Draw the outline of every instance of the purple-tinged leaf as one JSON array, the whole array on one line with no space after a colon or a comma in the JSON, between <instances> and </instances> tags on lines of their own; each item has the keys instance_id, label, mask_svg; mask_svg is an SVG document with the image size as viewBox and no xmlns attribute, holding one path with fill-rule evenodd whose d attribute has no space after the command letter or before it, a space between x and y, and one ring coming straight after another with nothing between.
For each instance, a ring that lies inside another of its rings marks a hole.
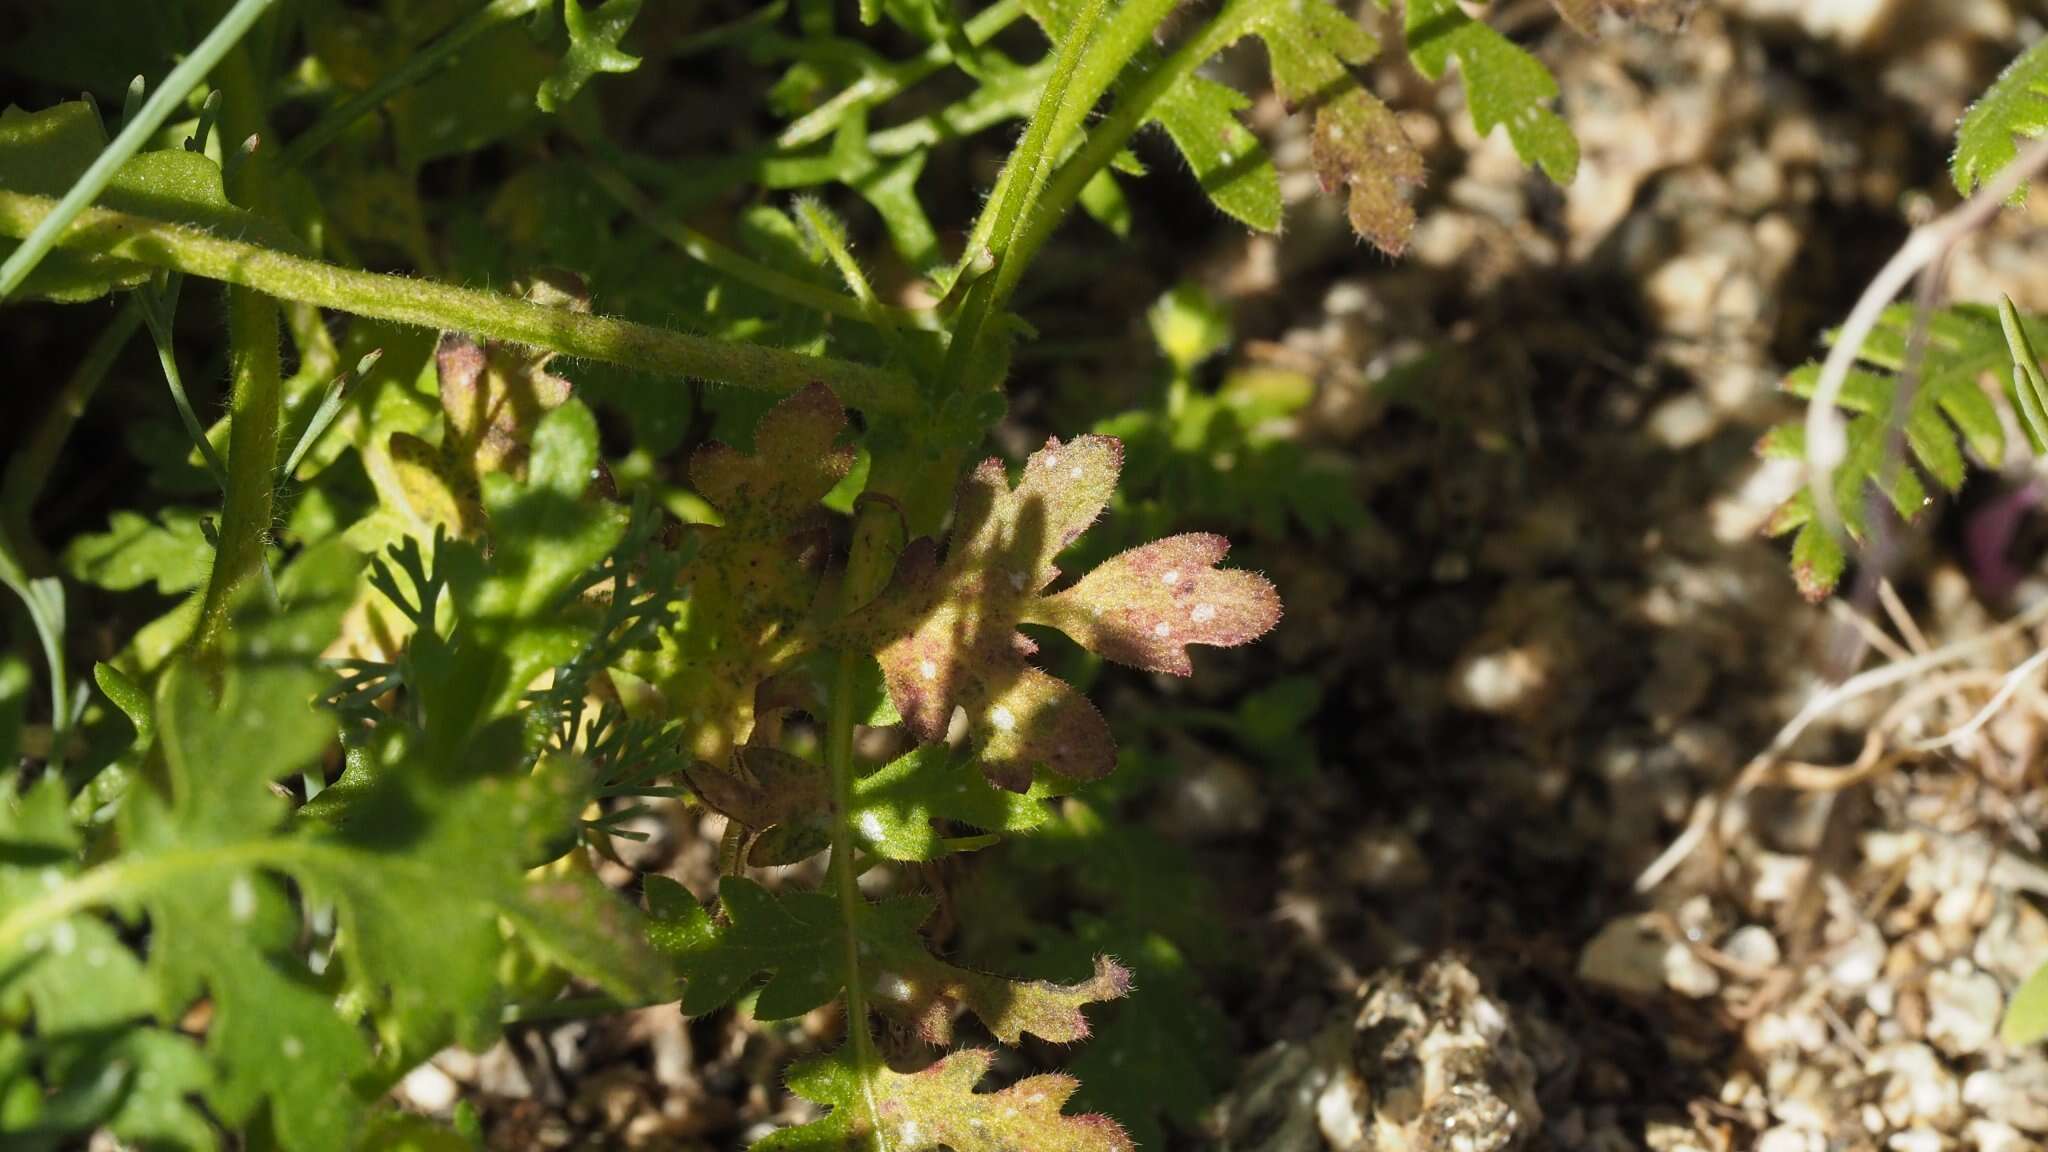
<instances>
[{"instance_id":1,"label":"purple-tinged leaf","mask_svg":"<svg viewBox=\"0 0 2048 1152\"><path fill-rule=\"evenodd\" d=\"M1062 594L1042 595L1059 575L1053 559L1095 521L1113 492L1122 461L1122 445L1112 437L1088 435L1067 443L1054 439L1030 458L1013 489L999 460L986 461L965 482L957 504L958 525L942 562L931 541L917 541L904 551L888 591L840 627L841 640L874 648L891 698L912 734L927 744L945 736L955 708L964 709L971 741L989 781L1013 792L1025 792L1039 767L1069 779L1098 779L1114 768L1115 748L1106 723L1085 696L1026 662L1036 646L1016 629L1023 622L1050 624L1112 659L1149 669L1188 675L1187 644L1236 645L1261 635L1278 620L1281 605L1270 584L1257 574L1216 569L1228 546L1219 536L1174 537L1122 554Z\"/></svg>"},{"instance_id":2,"label":"purple-tinged leaf","mask_svg":"<svg viewBox=\"0 0 2048 1152\"><path fill-rule=\"evenodd\" d=\"M1092 651L1121 664L1182 676L1192 674L1187 645L1238 646L1265 634L1278 622L1282 606L1270 582L1256 573L1215 568L1229 550L1228 540L1216 535L1191 534L1172 537L1126 551L1099 566L1071 588L1037 603L1027 620L1056 627Z\"/></svg>"}]
</instances>

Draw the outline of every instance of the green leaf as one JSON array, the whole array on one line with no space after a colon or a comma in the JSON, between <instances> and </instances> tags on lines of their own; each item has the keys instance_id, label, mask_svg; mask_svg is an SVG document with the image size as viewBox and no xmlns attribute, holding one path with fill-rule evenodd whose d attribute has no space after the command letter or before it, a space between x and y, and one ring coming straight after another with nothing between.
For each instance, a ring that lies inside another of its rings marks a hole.
<instances>
[{"instance_id":1,"label":"green leaf","mask_svg":"<svg viewBox=\"0 0 2048 1152\"><path fill-rule=\"evenodd\" d=\"M2013 994L2000 1029L2001 1042L2010 1049L2037 1043L2048 1036L2048 963L2035 970Z\"/></svg>"},{"instance_id":2,"label":"green leaf","mask_svg":"<svg viewBox=\"0 0 2048 1152\"><path fill-rule=\"evenodd\" d=\"M1093 976L1080 982L1017 981L957 967L931 956L917 930L934 910L929 898L897 898L861 907L856 924L846 925L835 895L801 890L772 895L749 879L729 876L720 881L720 903L727 923L719 924L678 885L655 876L647 881L652 939L686 978L682 1012L695 1017L719 1008L768 974L752 1008L755 1018L771 1021L799 1016L834 1000L848 985L848 932L854 937L870 1006L932 1044L949 1043L956 1009L970 1009L996 1037L1015 1045L1026 1032L1056 1043L1072 1042L1089 1035L1083 1006L1120 997L1129 989L1128 974L1112 961L1097 957Z\"/></svg>"},{"instance_id":3,"label":"green leaf","mask_svg":"<svg viewBox=\"0 0 2048 1152\"><path fill-rule=\"evenodd\" d=\"M1066 1115L1062 1110L1078 1085L1072 1078L1057 1074L1034 1075L1000 1091L982 1093L974 1091L994 1063L994 1053L976 1048L957 1051L918 1073L904 1074L883 1068L866 1083L849 1052L799 1062L789 1073L789 1086L800 1096L833 1109L825 1119L774 1134L754 1145L754 1152L882 1152L916 1152L944 1148L964 1152L1129 1152L1133 1144L1113 1120L1101 1115ZM890 1130L878 1133L868 1118L871 1109Z\"/></svg>"},{"instance_id":4,"label":"green leaf","mask_svg":"<svg viewBox=\"0 0 2048 1152\"><path fill-rule=\"evenodd\" d=\"M1927 340L1911 405L1902 422L1905 444L1915 465L1948 492L1958 491L1968 475L1965 448L1987 467L2003 464L2007 446L1995 403L1984 387L1992 378L2007 377L2008 398L2023 415L2028 411L2031 389L2015 388L2007 370L2016 356L1997 310L1967 303L1938 311L1927 320ZM1848 374L1838 404L1847 414L1847 451L1834 476L1836 502L1852 539L1860 539L1866 526L1865 490L1878 486L1899 516L1910 521L1929 499L1925 486L1913 467L1890 467L1886 461L1901 370L1915 321L1914 305L1901 304L1888 308L1858 354L1859 366ZM1792 565L1803 592L1815 599L1829 594L1847 565L1846 551L1814 518L1810 493L1802 490L1777 511L1764 530L1773 537L1794 533ZM1758 447L1768 457L1804 460L1805 442L1802 424L1789 424L1773 430ZM1787 392L1810 401L1820 374L1816 361L1793 371L1782 384ZM2048 338L2048 323L2012 314L2014 337L2021 343Z\"/></svg>"},{"instance_id":5,"label":"green leaf","mask_svg":"<svg viewBox=\"0 0 2048 1152\"><path fill-rule=\"evenodd\" d=\"M1108 170L1100 170L1083 187L1079 201L1085 212L1119 239L1128 239L1131 222L1131 209L1113 174Z\"/></svg>"},{"instance_id":6,"label":"green leaf","mask_svg":"<svg viewBox=\"0 0 2048 1152\"><path fill-rule=\"evenodd\" d=\"M536 101L542 110L553 114L573 99L590 79L599 74L623 74L637 69L641 60L621 50L619 45L638 15L642 0L606 0L593 11L585 11L581 0L562 0L564 21L570 38L570 47L553 75L539 86Z\"/></svg>"},{"instance_id":7,"label":"green leaf","mask_svg":"<svg viewBox=\"0 0 2048 1152\"><path fill-rule=\"evenodd\" d=\"M199 153L176 149L138 154L122 164L95 203L100 207L191 225L292 250L298 244L274 224L228 203L218 165ZM0 112L0 189L49 197L62 196L108 144L96 113L85 102L73 101L32 113L11 106ZM147 279L152 269L130 261L55 250L47 255L21 291L27 295L68 302L90 301L115 289L135 288ZM0 256L13 249L14 241L0 241Z\"/></svg>"},{"instance_id":8,"label":"green leaf","mask_svg":"<svg viewBox=\"0 0 2048 1152\"><path fill-rule=\"evenodd\" d=\"M1155 342L1178 373L1187 374L1204 361L1227 348L1231 339L1231 326L1228 311L1193 282L1183 281L1161 296L1146 314Z\"/></svg>"},{"instance_id":9,"label":"green leaf","mask_svg":"<svg viewBox=\"0 0 2048 1152\"><path fill-rule=\"evenodd\" d=\"M950 750L942 745L926 745L873 770L855 782L851 823L864 844L888 859L923 862L947 854L950 848L932 821L945 820L988 832L1022 832L1037 827L1049 818L1043 800L995 788L969 766L955 762Z\"/></svg>"},{"instance_id":10,"label":"green leaf","mask_svg":"<svg viewBox=\"0 0 2048 1152\"><path fill-rule=\"evenodd\" d=\"M1525 163L1540 167L1558 186L1569 185L1576 176L1580 150L1570 127L1548 107L1560 95L1556 80L1538 60L1484 23L1466 14L1456 0L1406 0L1405 28L1409 54L1420 72L1431 79L1441 79L1454 60L1459 64L1474 127L1483 135L1504 125L1515 150Z\"/></svg>"},{"instance_id":11,"label":"green leaf","mask_svg":"<svg viewBox=\"0 0 2048 1152\"><path fill-rule=\"evenodd\" d=\"M157 592L167 595L191 590L202 586L213 563L213 548L204 537L198 512L185 509L170 509L160 513L158 522L129 511L115 511L105 533L79 535L64 551L64 567L76 580L121 592L154 583Z\"/></svg>"},{"instance_id":12,"label":"green leaf","mask_svg":"<svg viewBox=\"0 0 2048 1152\"><path fill-rule=\"evenodd\" d=\"M332 742L335 722L310 706L326 677L256 621L239 623L231 661L218 669L175 664L161 677L154 708L163 766L162 787L131 787L118 817L122 853L89 869L76 869L80 847L61 815L64 796L54 778L27 802L0 807L0 1003L26 1002L42 1031L60 1034L149 1015L175 1022L202 996L208 1000L206 1101L229 1125L245 1124L266 1107L285 1146L318 1150L348 1148L370 1101L345 1086L364 1082L375 1050L352 1013L365 1011L391 1058L461 1040L476 1045L496 1034L502 997L497 982L506 921L526 943L627 1002L661 996L670 978L642 943L635 912L590 882L528 881L525 871L544 845L572 827L585 795L575 779L562 772L478 774L484 749L467 749L447 763L421 759L433 746L408 739L403 724L386 727L366 754L380 764L374 780L323 821L291 820L269 781L305 766ZM325 977L310 962L304 919L286 879L313 904L332 906L337 927ZM89 908L98 902L149 922L139 958Z\"/></svg>"},{"instance_id":13,"label":"green leaf","mask_svg":"<svg viewBox=\"0 0 2048 1152\"><path fill-rule=\"evenodd\" d=\"M412 174L431 160L477 151L529 127L539 118L536 91L554 76L561 65L519 24L498 24L470 41L446 66L390 100L391 131L400 173Z\"/></svg>"},{"instance_id":14,"label":"green leaf","mask_svg":"<svg viewBox=\"0 0 2048 1152\"><path fill-rule=\"evenodd\" d=\"M1164 92L1150 109L1150 122L1162 127L1190 168L1203 191L1219 210L1249 227L1270 232L1280 228L1282 208L1277 172L1262 142L1242 124L1237 115L1251 105L1249 99L1229 87L1198 75L1191 75ZM1032 0L1025 8L1055 43L1071 27L1081 7L1077 0ZM1119 89L1161 66L1164 57L1154 45L1145 42L1130 58L1119 80ZM1101 173L1089 187L1109 178ZM1084 191L1083 207L1089 207Z\"/></svg>"},{"instance_id":15,"label":"green leaf","mask_svg":"<svg viewBox=\"0 0 2048 1152\"><path fill-rule=\"evenodd\" d=\"M728 922L722 926L678 884L657 875L646 878L653 944L669 956L686 980L680 1008L686 1016L701 1016L729 1002L764 972L770 976L753 1007L756 1018L773 1021L801 1015L833 1000L845 987L847 977L841 920L835 898L818 892L790 892L777 898L750 880L728 876L720 883L720 903Z\"/></svg>"},{"instance_id":16,"label":"green leaf","mask_svg":"<svg viewBox=\"0 0 2048 1152\"><path fill-rule=\"evenodd\" d=\"M1951 162L1951 174L1958 191L1968 196L2018 157L2017 139L2034 139L2048 129L2048 40L2038 42L2012 62L1967 111L1958 124L1956 146ZM2024 187L2014 197L2016 203L2025 197Z\"/></svg>"},{"instance_id":17,"label":"green leaf","mask_svg":"<svg viewBox=\"0 0 2048 1152\"><path fill-rule=\"evenodd\" d=\"M1275 88L1289 105L1313 111L1311 162L1326 193L1348 187L1347 215L1355 232L1391 255L1404 250L1416 218L1404 192L1423 181L1423 158L1403 132L1391 110L1365 89L1350 70L1377 55L1379 43L1351 17L1325 0L1279 0L1267 5L1251 28L1266 44Z\"/></svg>"},{"instance_id":18,"label":"green leaf","mask_svg":"<svg viewBox=\"0 0 2048 1152\"><path fill-rule=\"evenodd\" d=\"M1282 205L1277 172L1263 144L1238 119L1238 114L1251 105L1249 99L1232 89L1197 75L1174 87L1156 104L1152 118L1167 132L1211 202L1226 215L1255 230L1275 232L1281 225Z\"/></svg>"}]
</instances>

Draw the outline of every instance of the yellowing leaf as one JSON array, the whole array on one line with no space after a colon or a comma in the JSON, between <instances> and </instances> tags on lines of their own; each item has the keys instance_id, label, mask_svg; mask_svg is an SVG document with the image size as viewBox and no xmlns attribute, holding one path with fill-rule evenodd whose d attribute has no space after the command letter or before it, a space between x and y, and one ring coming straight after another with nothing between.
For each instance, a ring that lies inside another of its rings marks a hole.
<instances>
[{"instance_id":1,"label":"yellowing leaf","mask_svg":"<svg viewBox=\"0 0 2048 1152\"><path fill-rule=\"evenodd\" d=\"M920 1072L905 1074L883 1068L865 1083L848 1051L803 1062L791 1069L789 1086L802 1097L833 1108L825 1119L772 1135L754 1146L755 1152L868 1152L885 1148L895 1152L916 1152L944 1148L964 1152L1128 1152L1133 1144L1115 1121L1103 1115L1066 1115L1062 1110L1079 1085L1072 1077L1056 1074L1034 1075L996 1092L974 1091L994 1063L994 1053L970 1048L952 1054Z\"/></svg>"},{"instance_id":2,"label":"yellowing leaf","mask_svg":"<svg viewBox=\"0 0 2048 1152\"><path fill-rule=\"evenodd\" d=\"M1364 88L1349 69L1375 56L1379 44L1353 18L1323 0L1289 0L1273 4L1253 28L1267 46L1275 88L1289 105L1314 112L1311 160L1325 192L1348 189L1348 216L1355 232L1392 256L1403 251L1416 220L1404 190L1424 180L1422 156L1407 139L1390 109Z\"/></svg>"},{"instance_id":3,"label":"yellowing leaf","mask_svg":"<svg viewBox=\"0 0 2048 1152\"><path fill-rule=\"evenodd\" d=\"M732 750L752 735L757 685L791 666L810 646L806 623L817 591L825 539L820 501L851 469L856 453L834 444L845 424L844 409L824 385L814 385L774 406L762 419L755 433L756 452L748 455L719 442L705 445L693 455L689 473L698 491L723 517L722 526L696 528L697 551L684 574L692 586L688 627L681 639L681 667L662 681L663 692L685 722L693 754L716 769L729 769Z\"/></svg>"},{"instance_id":4,"label":"yellowing leaf","mask_svg":"<svg viewBox=\"0 0 2048 1152\"><path fill-rule=\"evenodd\" d=\"M570 383L545 371L546 357L507 344L481 344L459 333L444 334L435 352L440 395L447 418L448 450L465 458L478 473L523 467L528 442L541 416L567 400Z\"/></svg>"},{"instance_id":5,"label":"yellowing leaf","mask_svg":"<svg viewBox=\"0 0 2048 1152\"><path fill-rule=\"evenodd\" d=\"M1114 745L1105 722L1083 695L1026 662L1036 646L1015 629L1024 622L1049 624L1110 659L1157 671L1187 674L1186 644L1236 645L1261 635L1279 618L1279 599L1263 577L1213 570L1227 546L1218 536L1175 537L1119 556L1069 590L1049 598L1041 594L1059 576L1052 560L1095 520L1112 495L1122 463L1122 445L1110 436L1086 435L1065 444L1055 438L1030 458L1014 490L1000 461L987 460L966 480L956 505L958 524L942 566L930 541L907 548L889 592L846 624L847 633L875 645L890 695L911 731L926 743L943 737L955 707L965 709L971 740L990 781L1013 792L1025 792L1038 766L1070 779L1099 779L1114 765Z\"/></svg>"}]
</instances>

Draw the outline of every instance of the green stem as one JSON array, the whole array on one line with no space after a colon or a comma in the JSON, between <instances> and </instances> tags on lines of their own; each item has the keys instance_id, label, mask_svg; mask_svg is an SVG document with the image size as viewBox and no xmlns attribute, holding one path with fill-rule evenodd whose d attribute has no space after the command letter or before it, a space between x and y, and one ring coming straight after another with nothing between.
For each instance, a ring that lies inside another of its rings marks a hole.
<instances>
[{"instance_id":1,"label":"green stem","mask_svg":"<svg viewBox=\"0 0 2048 1152\"><path fill-rule=\"evenodd\" d=\"M225 491L227 480L225 467L189 399L176 358L174 332L176 307L181 291L181 274L169 273L160 294L154 285L146 285L137 292L135 300L147 324L158 356L160 368L171 394L175 408L190 438L195 444L209 473L218 487Z\"/></svg>"},{"instance_id":2,"label":"green stem","mask_svg":"<svg viewBox=\"0 0 2048 1152\"><path fill-rule=\"evenodd\" d=\"M51 248L55 246L68 224L92 203L126 160L135 154L192 89L206 76L275 0L239 0L198 46L171 72L134 117L46 215L26 235L19 247L0 266L0 302L12 296Z\"/></svg>"},{"instance_id":3,"label":"green stem","mask_svg":"<svg viewBox=\"0 0 2048 1152\"><path fill-rule=\"evenodd\" d=\"M1023 266L1012 262L1015 233L1048 177L1055 156L1049 147L1055 125L1061 120L1070 85L1092 40L1105 6L1105 0L1087 0L1058 49L1055 67L1023 137L999 177L994 197L973 231L999 260L996 272L972 285L957 315L943 375L950 387L958 387L975 353L983 327L995 309L998 282L1014 283ZM963 260L970 263L981 246L971 241Z\"/></svg>"},{"instance_id":4,"label":"green stem","mask_svg":"<svg viewBox=\"0 0 2048 1152\"><path fill-rule=\"evenodd\" d=\"M1125 70L1125 66L1149 46L1153 33L1178 5L1181 0L1125 0L1095 35L1089 51L1077 71L1050 138L1050 153L1057 158L1067 153L1086 116Z\"/></svg>"},{"instance_id":5,"label":"green stem","mask_svg":"<svg viewBox=\"0 0 2048 1152\"><path fill-rule=\"evenodd\" d=\"M861 308L868 323L876 327L892 346L897 344L897 327L892 311L880 302L865 274L852 254L842 225L816 197L804 196L798 198L793 206L801 224L818 245L822 247Z\"/></svg>"},{"instance_id":6,"label":"green stem","mask_svg":"<svg viewBox=\"0 0 2048 1152\"><path fill-rule=\"evenodd\" d=\"M402 64L322 116L311 128L293 141L283 155L287 167L300 167L360 119L398 92L434 73L459 51L491 29L539 10L548 0L493 0L408 58Z\"/></svg>"},{"instance_id":7,"label":"green stem","mask_svg":"<svg viewBox=\"0 0 2048 1152\"><path fill-rule=\"evenodd\" d=\"M1120 98L1107 117L1095 125L1080 148L1062 164L1046 186L1022 232L1006 255L1005 264L1015 261L1021 267L1029 264L1096 173L1107 167L1149 119L1157 102L1216 54L1248 33L1254 22L1279 0L1233 0L1206 28L1174 50L1162 65L1147 73ZM1007 302L1007 291L998 295L998 304ZM1007 282L1014 287L1014 275Z\"/></svg>"},{"instance_id":8,"label":"green stem","mask_svg":"<svg viewBox=\"0 0 2048 1152\"><path fill-rule=\"evenodd\" d=\"M952 45L942 41L929 46L922 55L881 70L869 72L790 125L777 137L776 144L783 149L796 149L831 136L851 112L884 103L944 68L957 58ZM999 0L967 21L963 29L967 44L978 49L1023 15L1022 0Z\"/></svg>"},{"instance_id":9,"label":"green stem","mask_svg":"<svg viewBox=\"0 0 2048 1152\"><path fill-rule=\"evenodd\" d=\"M865 982L857 927L866 907L859 889L859 869L855 862L856 842L851 820L853 801L852 743L854 722L852 698L859 654L847 649L838 655L829 716L826 753L834 794L831 824L831 872L835 880L843 927L844 962L848 977L846 983L846 1024L855 1073L860 1084L879 1152L887 1152L888 1133L871 1086L883 1066L869 1030Z\"/></svg>"},{"instance_id":10,"label":"green stem","mask_svg":"<svg viewBox=\"0 0 2048 1152\"><path fill-rule=\"evenodd\" d=\"M236 594L250 577L263 573L271 523L279 439L280 401L279 313L275 299L244 287L228 289L229 336L232 384L226 493L215 560L205 592L195 643L201 651L215 648L224 634Z\"/></svg>"},{"instance_id":11,"label":"green stem","mask_svg":"<svg viewBox=\"0 0 2048 1152\"><path fill-rule=\"evenodd\" d=\"M858 363L700 337L610 317L574 313L492 293L395 276L341 268L191 228L104 209L86 209L57 239L66 249L167 268L252 289L275 297L407 325L463 332L663 374L684 376L778 393L796 392L814 381L827 382L845 403L871 411L909 412L917 395L913 381L898 373ZM20 236L33 229L55 209L50 198L0 191L0 236Z\"/></svg>"},{"instance_id":12,"label":"green stem","mask_svg":"<svg viewBox=\"0 0 2048 1152\"><path fill-rule=\"evenodd\" d=\"M594 182L640 223L696 261L759 290L822 313L862 323L893 325L895 317L875 314L872 306L762 264L663 214L658 207L641 194L626 175L610 165L592 159L584 169Z\"/></svg>"}]
</instances>

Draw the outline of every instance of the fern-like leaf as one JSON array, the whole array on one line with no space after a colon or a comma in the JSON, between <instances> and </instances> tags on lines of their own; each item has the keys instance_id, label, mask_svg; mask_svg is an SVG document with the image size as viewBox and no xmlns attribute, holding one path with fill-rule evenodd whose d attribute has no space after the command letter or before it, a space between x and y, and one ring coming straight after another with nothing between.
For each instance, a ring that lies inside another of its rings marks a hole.
<instances>
[{"instance_id":1,"label":"fern-like leaf","mask_svg":"<svg viewBox=\"0 0 2048 1152\"><path fill-rule=\"evenodd\" d=\"M1452 61L1459 63L1473 124L1482 135L1504 125L1517 153L1525 163L1540 167L1557 185L1569 185L1575 177L1579 160L1578 142L1568 125L1549 106L1560 95L1556 80L1539 60L1481 21L1466 14L1456 0L1406 0L1405 29L1409 54L1418 69L1431 79L1441 79Z\"/></svg>"},{"instance_id":2,"label":"fern-like leaf","mask_svg":"<svg viewBox=\"0 0 2048 1152\"><path fill-rule=\"evenodd\" d=\"M1951 162L1952 177L1958 190L1967 196L2017 158L2019 139L2030 139L2048 131L2048 39L2034 45L2009 65L1958 123L1956 148ZM2023 188L2015 200L2025 196Z\"/></svg>"},{"instance_id":3,"label":"fern-like leaf","mask_svg":"<svg viewBox=\"0 0 2048 1152\"><path fill-rule=\"evenodd\" d=\"M1911 520L1930 499L1921 472L1949 493L1961 488L1968 471L1965 449L1991 468L2002 464L2007 446L1996 405L1984 385L2010 363L2010 351L1996 311L1980 305L1958 305L1931 316L1918 383L1900 430L1915 467L1886 461L1899 380L1914 322L1914 306L1901 304L1888 309L1860 351L1859 364L1846 379L1838 401L1848 414L1847 451L1833 478L1836 503L1851 539L1861 539L1869 525L1864 490L1876 486L1900 518ZM1765 529L1770 536L1793 535L1793 570L1803 592L1816 600L1831 592L1848 562L1843 546L1816 520L1810 492L1803 490L1778 509ZM1759 446L1763 454L1777 458L1805 460L1804 424L1792 423L1774 429ZM1783 387L1809 401L1819 376L1819 363L1810 363L1791 373ZM2028 329L2037 340L2048 327L2029 320Z\"/></svg>"}]
</instances>

